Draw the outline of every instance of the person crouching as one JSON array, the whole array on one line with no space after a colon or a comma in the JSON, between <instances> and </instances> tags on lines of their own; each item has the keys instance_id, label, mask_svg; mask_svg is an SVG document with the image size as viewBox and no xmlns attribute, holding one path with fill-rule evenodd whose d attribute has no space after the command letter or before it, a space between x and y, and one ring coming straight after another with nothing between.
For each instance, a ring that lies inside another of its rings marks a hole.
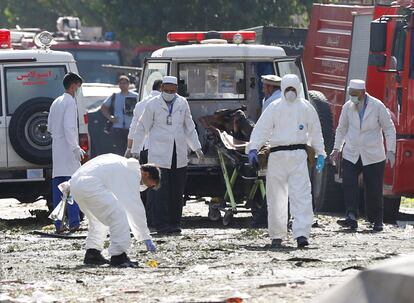
<instances>
[{"instance_id":1,"label":"person crouching","mask_svg":"<svg viewBox=\"0 0 414 303\"><path fill-rule=\"evenodd\" d=\"M89 223L89 229L86 241L86 252L83 264L90 265L100 265L108 263L113 266L124 267L136 267L138 262L132 262L127 255L130 244L130 228L136 240L143 240L148 251L155 252L155 247L152 241L147 224L145 210L140 197L139 191L147 187L157 189L160 183L160 170L155 166L151 164L140 165L137 159L127 159L121 156L113 154L105 154L90 160L76 171L69 182L71 193L88 219ZM108 250L111 257L110 262L101 255L109 226L110 244Z\"/></svg>"}]
</instances>

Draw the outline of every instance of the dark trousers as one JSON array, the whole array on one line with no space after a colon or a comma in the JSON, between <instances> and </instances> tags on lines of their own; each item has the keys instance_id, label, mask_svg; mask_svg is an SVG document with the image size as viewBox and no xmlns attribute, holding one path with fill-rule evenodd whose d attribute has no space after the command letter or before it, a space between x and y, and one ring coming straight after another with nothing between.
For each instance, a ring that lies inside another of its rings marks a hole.
<instances>
[{"instance_id":1,"label":"dark trousers","mask_svg":"<svg viewBox=\"0 0 414 303\"><path fill-rule=\"evenodd\" d=\"M380 162L364 166L362 164L361 157L355 164L347 160L343 159L343 185L345 205L347 214L351 212L357 215L359 206L359 195L358 176L362 171L364 183L365 200L366 214L369 221L379 224L383 222L383 180L385 164L385 161Z\"/></svg>"},{"instance_id":2,"label":"dark trousers","mask_svg":"<svg viewBox=\"0 0 414 303\"><path fill-rule=\"evenodd\" d=\"M80 226L80 212L79 207L75 201L73 205L67 204L66 209L68 219L70 228L74 228ZM54 177L52 180L52 200L54 209L58 205L61 200L62 194L58 187L58 185L70 179L70 177L66 176L61 176L59 177ZM59 232L61 228L62 222L56 219L55 224L56 231Z\"/></svg>"},{"instance_id":3,"label":"dark trousers","mask_svg":"<svg viewBox=\"0 0 414 303\"><path fill-rule=\"evenodd\" d=\"M111 131L111 136L112 142L111 151L109 152L116 154L123 156L124 156L127 147L128 135L129 129L119 128L112 128Z\"/></svg>"}]
</instances>

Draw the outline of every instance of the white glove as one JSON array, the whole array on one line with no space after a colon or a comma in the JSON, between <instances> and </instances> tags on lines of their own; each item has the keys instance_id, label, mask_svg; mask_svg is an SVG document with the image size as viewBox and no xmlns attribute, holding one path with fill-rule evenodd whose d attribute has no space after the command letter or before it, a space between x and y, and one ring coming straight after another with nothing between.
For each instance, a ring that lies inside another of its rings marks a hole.
<instances>
[{"instance_id":1,"label":"white glove","mask_svg":"<svg viewBox=\"0 0 414 303\"><path fill-rule=\"evenodd\" d=\"M131 158L132 157L131 148L127 148L124 155L125 158Z\"/></svg>"},{"instance_id":2,"label":"white glove","mask_svg":"<svg viewBox=\"0 0 414 303\"><path fill-rule=\"evenodd\" d=\"M81 162L85 156L86 152L81 148L78 146L73 152L75 156L75 159L79 162Z\"/></svg>"},{"instance_id":3,"label":"white glove","mask_svg":"<svg viewBox=\"0 0 414 303\"><path fill-rule=\"evenodd\" d=\"M391 151L387 151L386 156L386 162L389 162L390 163L390 167L393 168L395 163L395 153Z\"/></svg>"},{"instance_id":4,"label":"white glove","mask_svg":"<svg viewBox=\"0 0 414 303\"><path fill-rule=\"evenodd\" d=\"M195 152L197 156L200 161L204 161L205 157L203 151L201 149L197 149Z\"/></svg>"}]
</instances>

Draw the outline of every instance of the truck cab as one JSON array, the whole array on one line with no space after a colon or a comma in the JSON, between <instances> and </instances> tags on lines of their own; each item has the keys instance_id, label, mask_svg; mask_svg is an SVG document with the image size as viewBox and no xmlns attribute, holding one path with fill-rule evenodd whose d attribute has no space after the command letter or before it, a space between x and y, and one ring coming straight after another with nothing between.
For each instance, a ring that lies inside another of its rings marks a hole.
<instances>
[{"instance_id":1,"label":"truck cab","mask_svg":"<svg viewBox=\"0 0 414 303\"><path fill-rule=\"evenodd\" d=\"M224 188L222 180L219 176L220 172L220 167L214 141L206 130L201 124L200 118L210 115L221 109L236 109L246 107L246 116L255 122L261 114L261 103L263 99L261 75L274 74L282 77L286 74L296 74L301 80L303 85L302 97L309 98L302 64L300 58L287 56L283 48L275 46L258 45L248 43L254 41L255 33L251 31L233 32L173 32L166 35L170 43L186 43L186 45L177 45L160 49L153 52L151 58L146 59L143 69L139 92L139 100L145 98L150 92L154 81L168 75L172 75L178 78L178 94L184 96L188 101L192 115L206 159L203 163L199 163L194 154L190 156L188 171L187 195L210 196L223 193Z\"/></svg>"},{"instance_id":2,"label":"truck cab","mask_svg":"<svg viewBox=\"0 0 414 303\"><path fill-rule=\"evenodd\" d=\"M0 98L1 102L0 111L0 198L16 198L23 202L32 202L40 196L50 199L50 186L52 157L51 152L52 140L50 135L47 131L47 119L50 106L54 99L64 92L62 81L65 74L69 72L79 73L73 56L66 52L51 51L47 49L17 50L11 49L10 38L10 30L0 30ZM89 150L87 128L83 116L85 111L82 102L78 102L78 108L80 140L80 145L85 151Z\"/></svg>"}]
</instances>

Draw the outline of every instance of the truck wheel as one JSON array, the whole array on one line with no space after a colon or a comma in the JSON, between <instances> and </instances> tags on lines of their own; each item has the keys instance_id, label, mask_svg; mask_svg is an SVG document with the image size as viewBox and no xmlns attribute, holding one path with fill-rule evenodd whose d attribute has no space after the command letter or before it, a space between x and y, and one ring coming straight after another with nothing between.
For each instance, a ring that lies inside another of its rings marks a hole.
<instances>
[{"instance_id":1,"label":"truck wheel","mask_svg":"<svg viewBox=\"0 0 414 303\"><path fill-rule=\"evenodd\" d=\"M334 178L335 171L333 167L329 165L326 165L322 173L317 173L315 167L312 168L311 173L312 186L313 204L315 212L337 211L343 208L342 197L342 192L340 186L335 183ZM334 137L333 118L329 103L323 93L316 91L309 91L310 102L316 110L320 119L322 132L324 140L325 148L327 155L331 153L334 143Z\"/></svg>"},{"instance_id":2,"label":"truck wheel","mask_svg":"<svg viewBox=\"0 0 414 303\"><path fill-rule=\"evenodd\" d=\"M42 165L51 164L52 160L52 139L47 130L47 122L50 106L53 100L48 98L35 98L23 103L18 107L11 118L9 126L9 136L11 144L17 154L25 160L32 163Z\"/></svg>"},{"instance_id":3,"label":"truck wheel","mask_svg":"<svg viewBox=\"0 0 414 303\"><path fill-rule=\"evenodd\" d=\"M387 223L395 224L397 219L398 219L399 214L399 210L401 201L401 197L393 198L384 197L384 222Z\"/></svg>"}]
</instances>

